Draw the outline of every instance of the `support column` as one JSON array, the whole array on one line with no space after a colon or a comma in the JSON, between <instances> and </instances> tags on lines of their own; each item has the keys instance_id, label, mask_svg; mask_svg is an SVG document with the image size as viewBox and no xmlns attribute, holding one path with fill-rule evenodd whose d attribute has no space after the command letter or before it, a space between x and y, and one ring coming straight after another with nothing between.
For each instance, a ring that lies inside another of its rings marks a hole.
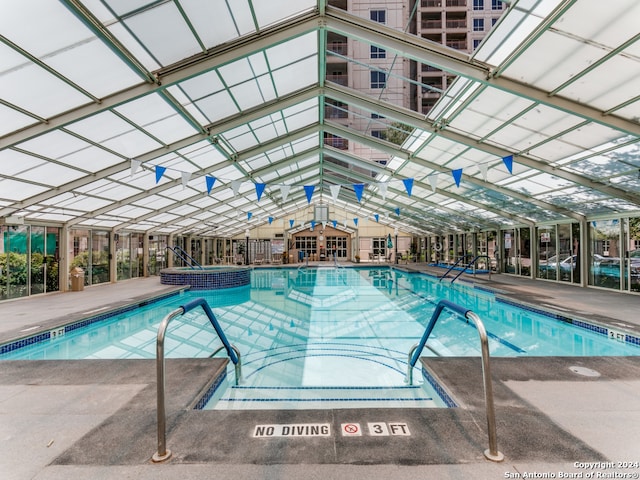
<instances>
[{"instance_id":1,"label":"support column","mask_svg":"<svg viewBox=\"0 0 640 480\"><path fill-rule=\"evenodd\" d=\"M59 251L59 291L64 292L69 291L69 281L70 259L68 248L69 248L69 232L67 227L62 227L60 230L60 243L58 247Z\"/></svg>"}]
</instances>

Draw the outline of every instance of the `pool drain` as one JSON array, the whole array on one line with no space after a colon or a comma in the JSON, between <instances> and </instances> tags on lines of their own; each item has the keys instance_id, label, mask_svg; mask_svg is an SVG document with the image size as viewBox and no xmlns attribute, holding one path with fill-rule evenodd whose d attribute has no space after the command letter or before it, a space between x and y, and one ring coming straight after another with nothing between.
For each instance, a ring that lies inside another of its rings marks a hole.
<instances>
[{"instance_id":1,"label":"pool drain","mask_svg":"<svg viewBox=\"0 0 640 480\"><path fill-rule=\"evenodd\" d=\"M590 377L599 377L600 373L592 369L591 369L584 367L576 366L572 366L568 368L573 372L579 375Z\"/></svg>"}]
</instances>

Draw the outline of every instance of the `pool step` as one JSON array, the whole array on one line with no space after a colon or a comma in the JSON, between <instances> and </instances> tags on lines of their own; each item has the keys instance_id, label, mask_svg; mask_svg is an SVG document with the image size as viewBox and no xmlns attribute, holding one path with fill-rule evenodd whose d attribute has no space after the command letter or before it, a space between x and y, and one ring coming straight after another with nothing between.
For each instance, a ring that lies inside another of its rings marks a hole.
<instances>
[{"instance_id":1,"label":"pool step","mask_svg":"<svg viewBox=\"0 0 640 480\"><path fill-rule=\"evenodd\" d=\"M419 386L379 387L254 387L230 386L220 399L214 405L210 405L206 408L218 410L247 410L270 409L287 410L346 408L438 408L443 405L439 398L435 398Z\"/></svg>"}]
</instances>

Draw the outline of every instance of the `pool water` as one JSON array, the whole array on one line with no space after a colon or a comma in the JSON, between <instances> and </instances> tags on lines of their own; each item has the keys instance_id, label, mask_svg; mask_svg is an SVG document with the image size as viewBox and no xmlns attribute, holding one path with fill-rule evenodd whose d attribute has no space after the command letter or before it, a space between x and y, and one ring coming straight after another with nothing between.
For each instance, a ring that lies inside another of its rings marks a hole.
<instances>
[{"instance_id":1,"label":"pool water","mask_svg":"<svg viewBox=\"0 0 640 480\"><path fill-rule=\"evenodd\" d=\"M461 284L449 284L422 274L406 273L388 268L302 268L296 269L257 269L252 272L251 286L225 290L185 292L116 316L88 327L68 332L53 339L3 354L1 359L38 359L155 358L156 339L159 323L169 312L198 296L206 299L232 344L238 347L242 356L244 387L278 388L292 386L303 388L327 387L338 390L342 387L381 388L404 386L408 351L421 337L437 302L446 299L474 311L486 325L491 356L578 356L639 355L640 346L613 340L589 327L581 328L545 315L497 301L493 294ZM203 310L197 309L173 320L167 333L165 347L166 357L207 357L221 345ZM476 328L456 313L444 311L435 327L423 355L480 356L480 344Z\"/></svg>"}]
</instances>

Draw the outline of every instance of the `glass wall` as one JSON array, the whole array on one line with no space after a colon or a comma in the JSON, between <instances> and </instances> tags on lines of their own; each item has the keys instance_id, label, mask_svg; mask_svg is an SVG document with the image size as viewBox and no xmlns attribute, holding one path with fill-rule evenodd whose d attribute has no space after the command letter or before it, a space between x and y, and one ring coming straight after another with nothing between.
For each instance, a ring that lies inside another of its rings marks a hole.
<instances>
[{"instance_id":1,"label":"glass wall","mask_svg":"<svg viewBox=\"0 0 640 480\"><path fill-rule=\"evenodd\" d=\"M591 251L589 284L600 287L635 292L640 291L640 236L640 217L631 217L629 218L593 221L589 225L589 246Z\"/></svg>"},{"instance_id":2,"label":"glass wall","mask_svg":"<svg viewBox=\"0 0 640 480\"><path fill-rule=\"evenodd\" d=\"M59 290L59 250L58 246L59 238L59 228L38 226L20 225L16 226L0 226L0 300L15 298Z\"/></svg>"},{"instance_id":3,"label":"glass wall","mask_svg":"<svg viewBox=\"0 0 640 480\"><path fill-rule=\"evenodd\" d=\"M536 236L538 256L538 261L537 278L552 280L557 280L559 277L559 265L557 253L557 225L549 225L547 226L541 226L536 228Z\"/></svg>"},{"instance_id":4,"label":"glass wall","mask_svg":"<svg viewBox=\"0 0 640 480\"><path fill-rule=\"evenodd\" d=\"M144 275L143 268L143 234L137 233L120 232L116 237L116 258L117 280L121 280L140 277Z\"/></svg>"},{"instance_id":5,"label":"glass wall","mask_svg":"<svg viewBox=\"0 0 640 480\"><path fill-rule=\"evenodd\" d=\"M2 236L2 245L0 245L0 299L8 299L21 297L29 294L28 254L29 226L22 225L12 226L1 226Z\"/></svg>"},{"instance_id":6,"label":"glass wall","mask_svg":"<svg viewBox=\"0 0 640 480\"><path fill-rule=\"evenodd\" d=\"M507 229L502 231L503 239L503 250L502 259L504 272L518 275L527 276L531 276L531 242L530 233L531 231L529 227L523 227L519 228Z\"/></svg>"},{"instance_id":7,"label":"glass wall","mask_svg":"<svg viewBox=\"0 0 640 480\"><path fill-rule=\"evenodd\" d=\"M105 231L75 230L69 230L68 258L70 259L70 268L79 267L83 269L85 273L84 284L89 285L110 282L109 249L109 232Z\"/></svg>"},{"instance_id":8,"label":"glass wall","mask_svg":"<svg viewBox=\"0 0 640 480\"><path fill-rule=\"evenodd\" d=\"M149 275L160 275L160 270L167 267L167 247L168 237L165 235L154 235L149 237L149 263L148 267Z\"/></svg>"}]
</instances>

